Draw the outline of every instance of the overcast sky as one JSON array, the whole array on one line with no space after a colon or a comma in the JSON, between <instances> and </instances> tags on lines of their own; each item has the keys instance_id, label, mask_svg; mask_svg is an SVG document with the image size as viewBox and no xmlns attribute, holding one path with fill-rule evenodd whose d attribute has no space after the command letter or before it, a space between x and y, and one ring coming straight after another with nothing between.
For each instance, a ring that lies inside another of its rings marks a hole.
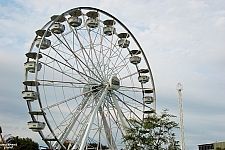
<instances>
[{"instance_id":1,"label":"overcast sky","mask_svg":"<svg viewBox=\"0 0 225 150\"><path fill-rule=\"evenodd\" d=\"M38 134L31 131L26 125L30 118L26 104L21 95L23 88L25 53L28 52L30 46L35 36L35 31L43 26L53 14L60 14L72 8L83 6L89 6L98 8L108 12L117 18L126 25L140 43L147 57L150 64L156 86L157 106L157 112L159 112L164 108L168 108L172 114L179 116L178 103L178 95L176 89L177 82L180 82L183 86L183 101L184 117L185 139L187 150L196 150L198 144L211 143L217 141L225 141L225 35L225 1L223 0L153 0L42 0L0 0L0 84L0 125L3 130L3 134L11 134L15 136L25 137L29 137L43 145L42 141Z\"/></svg>"}]
</instances>

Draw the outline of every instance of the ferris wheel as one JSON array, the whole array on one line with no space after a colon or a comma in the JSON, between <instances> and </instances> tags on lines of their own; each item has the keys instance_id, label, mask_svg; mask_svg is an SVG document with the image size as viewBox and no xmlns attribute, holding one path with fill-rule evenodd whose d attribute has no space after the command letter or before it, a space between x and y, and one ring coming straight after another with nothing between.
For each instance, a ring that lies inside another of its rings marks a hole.
<instances>
[{"instance_id":1,"label":"ferris wheel","mask_svg":"<svg viewBox=\"0 0 225 150\"><path fill-rule=\"evenodd\" d=\"M52 149L74 149L84 150L92 147L94 142L99 149L128 149L129 143L122 142L122 138L126 134L126 128L133 126L128 119L136 119L142 121L147 115L155 113L156 109L155 87L149 64L142 48L134 36L122 22L110 14L100 9L89 7L78 7L67 11L59 15L53 15L47 23L40 29L36 31L36 35L33 41L29 51L26 55L26 61L24 64L25 71L23 98L27 101L28 110L32 120L28 122L28 128L35 132L38 132L47 145ZM67 148L64 143L67 142Z\"/></svg>"}]
</instances>

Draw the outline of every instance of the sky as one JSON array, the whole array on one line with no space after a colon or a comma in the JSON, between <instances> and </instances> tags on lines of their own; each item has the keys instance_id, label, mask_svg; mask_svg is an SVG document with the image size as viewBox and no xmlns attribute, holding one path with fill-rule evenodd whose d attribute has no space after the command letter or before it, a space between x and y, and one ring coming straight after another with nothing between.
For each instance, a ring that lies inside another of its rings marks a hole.
<instances>
[{"instance_id":1,"label":"sky","mask_svg":"<svg viewBox=\"0 0 225 150\"><path fill-rule=\"evenodd\" d=\"M35 31L48 22L50 17L55 14L60 14L70 9L82 6L86 6L95 7L110 13L126 25L136 38L143 49L151 67L156 88L157 108L158 114L163 108L168 108L169 112L179 117L177 83L181 83L183 86L182 96L183 104L183 113L186 149L189 150L194 150L198 149L197 145L200 144L225 141L225 59L225 0L219 0L152 0L64 0L40 0L36 1L24 0L0 0L0 7L0 84L0 125L3 130L3 135L8 134L17 135L21 137L30 137L35 141L42 145L44 145L39 135L29 130L26 124L30 119L26 103L20 94L23 90L24 70L24 62L27 60L24 54L28 52L31 44L35 36Z\"/></svg>"}]
</instances>

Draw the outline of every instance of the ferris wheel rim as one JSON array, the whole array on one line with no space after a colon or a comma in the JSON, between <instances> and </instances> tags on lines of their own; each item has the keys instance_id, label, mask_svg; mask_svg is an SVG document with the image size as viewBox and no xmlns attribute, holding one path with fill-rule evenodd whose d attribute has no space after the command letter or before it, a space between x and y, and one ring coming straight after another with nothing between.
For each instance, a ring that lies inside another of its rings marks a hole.
<instances>
[{"instance_id":1,"label":"ferris wheel rim","mask_svg":"<svg viewBox=\"0 0 225 150\"><path fill-rule=\"evenodd\" d=\"M74 10L80 9L81 11L82 9L89 10L95 10L99 12L103 13L108 16L112 18L122 26L129 34L132 37L136 44L142 52L142 55L144 58L148 68L149 68L152 85L152 89L154 94L154 100L155 98L155 88L152 74L150 66L145 55L143 50L142 49L140 45L134 36L124 24L119 20L115 17L108 13L102 10L96 8L90 7L78 7L69 10L63 13L57 17L56 17L54 21L51 22L51 21L46 24L43 28L46 28L44 27L48 26L46 30L47 31L60 17L65 15ZM37 66L35 69L35 81L38 82L38 78L37 80L38 75ZM48 120L44 114L44 116L45 120L48 126L51 131L50 122L49 124ZM38 96L39 105L41 110L43 109L40 97ZM39 135L40 134L43 139L44 137L42 131L39 131ZM39 89L38 85L35 86L39 96ZM45 32L42 39L42 41L47 34L47 32ZM29 111L31 111L31 108L29 104L27 103ZM36 121L35 117L33 116L31 116L33 121ZM36 63L40 62L39 61L38 57L37 59L36 57ZM34 47L34 43L33 43L30 50L31 52L33 45ZM40 46L39 45L39 49L37 54L39 54L40 50ZM59 138L55 138L59 143L60 145L60 141L57 139ZM53 131L53 130L51 132L55 133ZM63 146L62 144L61 142L61 146ZM37 37L36 35L35 40Z\"/></svg>"}]
</instances>

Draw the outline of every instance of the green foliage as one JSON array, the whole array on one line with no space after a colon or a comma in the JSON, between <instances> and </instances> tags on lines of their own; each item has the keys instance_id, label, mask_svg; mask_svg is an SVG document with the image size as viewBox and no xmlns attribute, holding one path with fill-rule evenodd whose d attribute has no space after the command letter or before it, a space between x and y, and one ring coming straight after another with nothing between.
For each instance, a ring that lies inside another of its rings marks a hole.
<instances>
[{"instance_id":1,"label":"green foliage","mask_svg":"<svg viewBox=\"0 0 225 150\"><path fill-rule=\"evenodd\" d=\"M225 150L225 148L218 148L217 146L216 150Z\"/></svg>"},{"instance_id":2,"label":"green foliage","mask_svg":"<svg viewBox=\"0 0 225 150\"><path fill-rule=\"evenodd\" d=\"M17 144L17 146L15 146L14 145L13 150L39 150L39 146L38 143L34 142L32 139L28 138L20 138L17 136L13 138L10 143L13 144Z\"/></svg>"},{"instance_id":3,"label":"green foliage","mask_svg":"<svg viewBox=\"0 0 225 150\"><path fill-rule=\"evenodd\" d=\"M95 150L99 149L104 150L108 150L109 148L108 147L104 145L99 143L100 144L94 143L88 143L86 148L85 146L85 150L87 148L97 149ZM65 141L64 144L65 147L68 148L69 144L70 143ZM64 150L62 147L61 150Z\"/></svg>"},{"instance_id":4,"label":"green foliage","mask_svg":"<svg viewBox=\"0 0 225 150\"><path fill-rule=\"evenodd\" d=\"M123 137L123 142L125 142L129 144L129 149L134 150L148 148L148 149L161 150L165 149L172 150L178 150L180 149L178 144L179 142L175 140L175 134L172 130L178 128L178 123L174 122L176 121L171 121L171 119L177 117L168 113L168 110L163 110L163 111L160 116L154 115L149 116L146 118L144 118L144 121L137 120L133 119L129 120L132 125L132 127L127 129L127 133L128 134Z\"/></svg>"}]
</instances>

